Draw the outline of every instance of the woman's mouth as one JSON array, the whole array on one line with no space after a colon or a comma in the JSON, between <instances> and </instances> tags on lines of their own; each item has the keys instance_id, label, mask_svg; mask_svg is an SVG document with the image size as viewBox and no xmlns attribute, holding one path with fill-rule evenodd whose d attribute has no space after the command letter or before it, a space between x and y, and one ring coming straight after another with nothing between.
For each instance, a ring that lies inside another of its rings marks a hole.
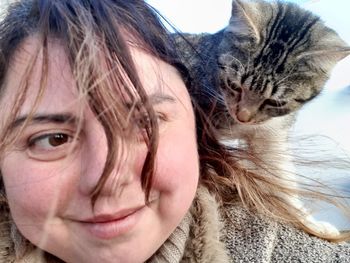
<instances>
[{"instance_id":1,"label":"woman's mouth","mask_svg":"<svg viewBox=\"0 0 350 263\"><path fill-rule=\"evenodd\" d=\"M97 215L91 218L86 219L78 221L83 228L90 234L95 237L99 239L110 239L126 234L132 230L140 219L141 215L144 210L145 206L141 206L129 209L125 209L113 214L109 214Z\"/></svg>"}]
</instances>

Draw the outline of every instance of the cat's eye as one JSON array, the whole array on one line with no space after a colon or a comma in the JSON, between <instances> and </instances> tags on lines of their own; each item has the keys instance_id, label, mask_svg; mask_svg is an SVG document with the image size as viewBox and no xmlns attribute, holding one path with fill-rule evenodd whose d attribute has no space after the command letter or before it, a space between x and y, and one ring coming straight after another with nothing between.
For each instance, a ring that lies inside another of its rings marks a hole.
<instances>
[{"instance_id":1,"label":"cat's eye","mask_svg":"<svg viewBox=\"0 0 350 263\"><path fill-rule=\"evenodd\" d=\"M280 108L277 107L273 108L269 108L265 109L265 113L266 113L271 117L277 117L285 115L290 113L292 111L288 108Z\"/></svg>"},{"instance_id":2,"label":"cat's eye","mask_svg":"<svg viewBox=\"0 0 350 263\"><path fill-rule=\"evenodd\" d=\"M220 78L221 78L221 83L220 87L225 91L232 93L241 93L242 91L241 84L234 80L229 76L225 73L226 74L222 74Z\"/></svg>"},{"instance_id":3,"label":"cat's eye","mask_svg":"<svg viewBox=\"0 0 350 263\"><path fill-rule=\"evenodd\" d=\"M63 158L72 150L73 136L64 132L52 132L50 133L46 133L35 135L29 138L27 142L27 150L28 154L31 158L43 161L52 161L57 160Z\"/></svg>"},{"instance_id":4,"label":"cat's eye","mask_svg":"<svg viewBox=\"0 0 350 263\"><path fill-rule=\"evenodd\" d=\"M242 88L240 86L236 85L234 85L233 87L232 85L232 90L236 91L237 92L242 93Z\"/></svg>"},{"instance_id":5,"label":"cat's eye","mask_svg":"<svg viewBox=\"0 0 350 263\"><path fill-rule=\"evenodd\" d=\"M236 93L240 93L238 94L242 93L242 89L241 86L234 82L230 81L228 81L228 85L227 89L229 92Z\"/></svg>"},{"instance_id":6,"label":"cat's eye","mask_svg":"<svg viewBox=\"0 0 350 263\"><path fill-rule=\"evenodd\" d=\"M269 99L267 99L263 102L262 107L268 106L273 107L281 107L286 105L287 103L287 101L279 100Z\"/></svg>"}]
</instances>

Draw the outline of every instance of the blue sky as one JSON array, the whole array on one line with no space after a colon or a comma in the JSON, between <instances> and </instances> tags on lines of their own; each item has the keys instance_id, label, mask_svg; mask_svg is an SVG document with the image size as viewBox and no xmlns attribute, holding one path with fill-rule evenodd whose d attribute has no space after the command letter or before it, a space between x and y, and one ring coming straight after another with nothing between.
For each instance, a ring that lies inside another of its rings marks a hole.
<instances>
[{"instance_id":1,"label":"blue sky","mask_svg":"<svg viewBox=\"0 0 350 263\"><path fill-rule=\"evenodd\" d=\"M227 24L230 17L231 0L204 1L202 0L150 0L146 1L157 9L173 24L182 32L198 33L199 32L208 32L213 33L223 28ZM327 25L336 30L343 39L350 45L350 0L289 0L299 4L305 8L319 15L325 21ZM338 90L350 85L350 56L338 64L334 70L332 76L326 86L327 90Z\"/></svg>"}]
</instances>

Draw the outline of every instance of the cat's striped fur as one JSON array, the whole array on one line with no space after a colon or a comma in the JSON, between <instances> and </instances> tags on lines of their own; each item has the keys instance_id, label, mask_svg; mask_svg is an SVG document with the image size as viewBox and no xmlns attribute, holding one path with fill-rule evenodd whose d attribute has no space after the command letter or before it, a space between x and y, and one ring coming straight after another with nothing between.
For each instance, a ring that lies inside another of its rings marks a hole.
<instances>
[{"instance_id":1,"label":"cat's striped fur","mask_svg":"<svg viewBox=\"0 0 350 263\"><path fill-rule=\"evenodd\" d=\"M230 141L236 139L266 164L267 169L272 169L286 178L286 182L294 181L292 160L289 154L288 143L288 132L295 119L296 112L304 105L316 97L322 90L335 64L350 53L350 48L338 35L335 31L327 27L319 17L293 3L279 1L247 0L233 0L232 5L232 15L227 27L215 34L184 35L186 41L181 36L176 36L177 45L183 61L188 67L195 83L194 87L190 92L200 105L212 113L209 117L211 121L218 130L222 139ZM300 206L296 197L292 202L297 206Z\"/></svg>"}]
</instances>

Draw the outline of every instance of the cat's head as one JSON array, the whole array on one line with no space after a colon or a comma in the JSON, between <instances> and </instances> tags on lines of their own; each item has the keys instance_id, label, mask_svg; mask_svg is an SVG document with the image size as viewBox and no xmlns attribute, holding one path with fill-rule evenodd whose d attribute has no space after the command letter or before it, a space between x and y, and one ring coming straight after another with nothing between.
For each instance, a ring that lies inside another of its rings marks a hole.
<instances>
[{"instance_id":1,"label":"cat's head","mask_svg":"<svg viewBox=\"0 0 350 263\"><path fill-rule=\"evenodd\" d=\"M350 49L342 39L331 29L325 26L323 22L318 17L294 4L279 2L267 2L259 0L244 1L240 0L234 0L232 4L232 14L229 25L225 30L223 39L219 47L219 58L221 87L226 105L230 113L239 123L259 123L276 116L281 116L295 111L319 94L329 76L332 69L336 63L350 53Z\"/></svg>"}]
</instances>

